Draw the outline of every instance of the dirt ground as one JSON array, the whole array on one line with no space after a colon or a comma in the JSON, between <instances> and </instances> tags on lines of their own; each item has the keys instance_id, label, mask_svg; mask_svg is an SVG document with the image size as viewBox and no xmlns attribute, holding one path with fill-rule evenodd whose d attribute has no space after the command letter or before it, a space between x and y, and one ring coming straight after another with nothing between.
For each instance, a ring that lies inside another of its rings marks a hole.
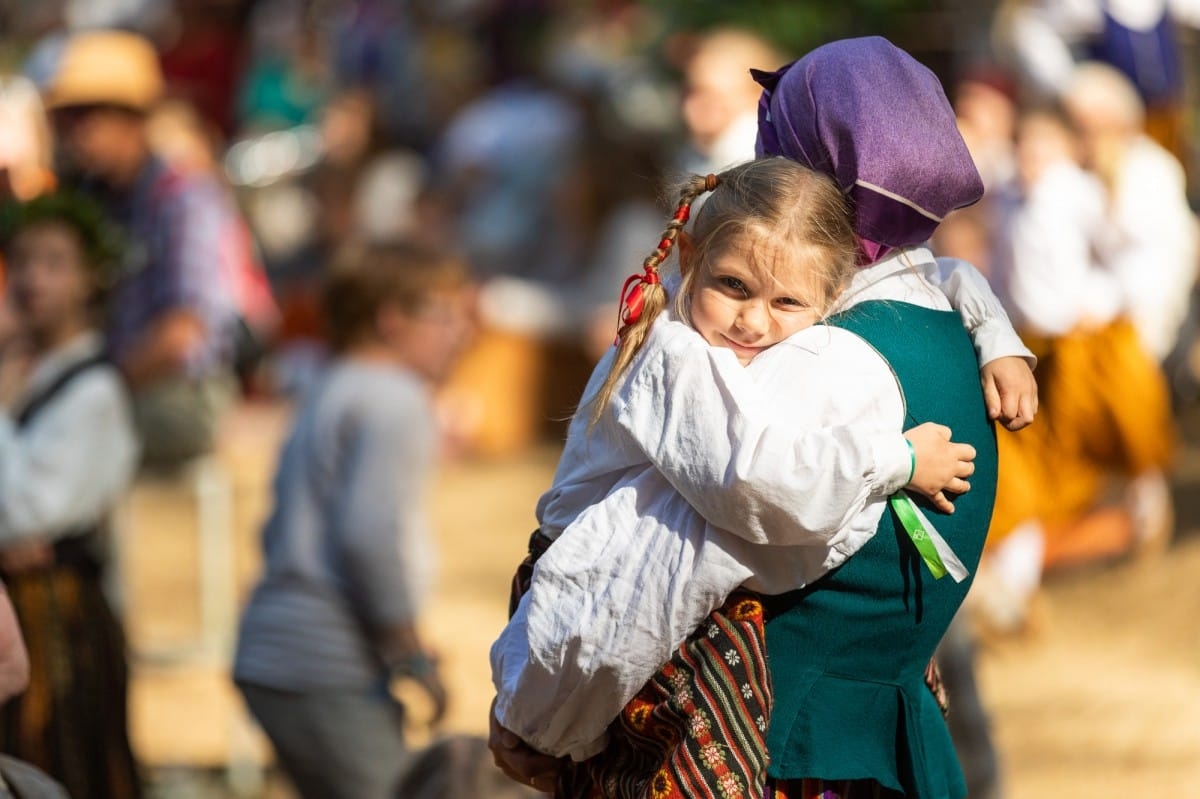
<instances>
[{"instance_id":1,"label":"dirt ground","mask_svg":"<svg viewBox=\"0 0 1200 799\"><path fill-rule=\"evenodd\" d=\"M1047 580L1038 629L1022 637L992 641L980 652L979 679L1001 754L1007 798L1113 799L1134 795L1200 796L1200 622L1200 450L1186 449L1177 474L1178 529L1169 550L1151 562L1121 562L1076 568ZM209 628L216 646L196 652L187 648L201 630L194 509L182 484L139 486L125 509L121 590L128 612L130 640L135 655L131 713L136 750L154 776L158 796L287 797L287 791L262 775L270 753L245 715L227 680L227 659L233 616L258 567L257 528L267 509L269 478L288 413L283 406L257 405L243 408L231 422L219 458L231 480L233 532L228 551L209 550L225 579L215 580L209 593ZM434 509L441 553L440 583L426 622L427 635L441 653L454 700L443 730L483 733L491 694L486 653L504 620L509 577L532 527L534 502L548 484L558 452L545 445L516 457L486 462L448 462L435 486ZM207 794L186 776L204 772L211 778ZM413 699L418 719L425 709ZM414 728L418 742L428 732Z\"/></svg>"}]
</instances>

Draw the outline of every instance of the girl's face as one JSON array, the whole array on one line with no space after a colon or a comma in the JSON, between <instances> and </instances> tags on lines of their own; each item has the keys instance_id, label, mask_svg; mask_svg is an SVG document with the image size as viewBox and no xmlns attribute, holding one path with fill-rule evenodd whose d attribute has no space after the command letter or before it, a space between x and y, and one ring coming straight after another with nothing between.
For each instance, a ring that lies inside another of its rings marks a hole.
<instances>
[{"instance_id":1,"label":"girl's face","mask_svg":"<svg viewBox=\"0 0 1200 799\"><path fill-rule=\"evenodd\" d=\"M75 327L87 319L89 302L95 287L86 265L83 247L76 232L65 223L48 221L35 224L20 232L12 241L7 253L8 284L13 304L26 328L36 337L56 339L55 331Z\"/></svg>"},{"instance_id":2,"label":"girl's face","mask_svg":"<svg viewBox=\"0 0 1200 799\"><path fill-rule=\"evenodd\" d=\"M746 365L758 354L796 332L817 323L821 315L823 293L817 279L809 269L781 269L782 274L772 274L751 264L743 250L732 248L714 259L694 276L690 292L690 316L692 325L710 345L733 350L741 365Z\"/></svg>"}]
</instances>

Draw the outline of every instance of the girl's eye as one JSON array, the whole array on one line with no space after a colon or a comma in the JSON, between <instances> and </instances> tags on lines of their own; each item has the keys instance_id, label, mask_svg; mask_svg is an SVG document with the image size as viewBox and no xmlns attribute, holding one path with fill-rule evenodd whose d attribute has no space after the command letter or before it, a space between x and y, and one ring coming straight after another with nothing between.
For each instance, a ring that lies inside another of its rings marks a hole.
<instances>
[{"instance_id":1,"label":"girl's eye","mask_svg":"<svg viewBox=\"0 0 1200 799\"><path fill-rule=\"evenodd\" d=\"M717 279L724 286L735 291L745 293L746 287L742 281L736 278L728 276L724 276Z\"/></svg>"},{"instance_id":2,"label":"girl's eye","mask_svg":"<svg viewBox=\"0 0 1200 799\"><path fill-rule=\"evenodd\" d=\"M784 297L776 299L776 303L792 309L804 309L809 307L808 303L791 297Z\"/></svg>"}]
</instances>

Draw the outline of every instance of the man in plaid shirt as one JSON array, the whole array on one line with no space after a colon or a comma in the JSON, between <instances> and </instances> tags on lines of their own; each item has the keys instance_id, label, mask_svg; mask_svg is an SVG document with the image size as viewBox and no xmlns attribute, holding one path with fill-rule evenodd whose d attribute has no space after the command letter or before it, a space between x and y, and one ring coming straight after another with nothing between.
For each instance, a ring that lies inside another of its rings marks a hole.
<instances>
[{"instance_id":1,"label":"man in plaid shirt","mask_svg":"<svg viewBox=\"0 0 1200 799\"><path fill-rule=\"evenodd\" d=\"M97 196L126 235L121 275L111 293L108 332L109 352L130 383L146 466L170 467L211 450L220 413L232 399L235 386L231 365L238 322L237 277L251 251L245 226L229 193L213 176L183 173L159 160L150 150L145 133L146 116L162 93L163 80L154 50L145 39L125 32L96 31L74 35L67 43L47 91L47 102L71 165L80 175L81 186Z\"/></svg>"}]
</instances>

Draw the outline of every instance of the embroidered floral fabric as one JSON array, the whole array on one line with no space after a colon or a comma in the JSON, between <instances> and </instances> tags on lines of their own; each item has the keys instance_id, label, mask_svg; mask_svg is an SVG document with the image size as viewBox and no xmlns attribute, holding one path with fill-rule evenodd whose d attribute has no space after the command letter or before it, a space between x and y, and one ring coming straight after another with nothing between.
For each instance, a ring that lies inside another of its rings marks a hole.
<instances>
[{"instance_id":1,"label":"embroidered floral fabric","mask_svg":"<svg viewBox=\"0 0 1200 799\"><path fill-rule=\"evenodd\" d=\"M567 769L560 780L558 796L571 799L599 799L605 797L648 799L739 799L763 796L767 764L765 733L772 703L771 683L765 657L763 606L755 596L737 592L685 643L626 708L610 728L610 744L601 755Z\"/></svg>"}]
</instances>

